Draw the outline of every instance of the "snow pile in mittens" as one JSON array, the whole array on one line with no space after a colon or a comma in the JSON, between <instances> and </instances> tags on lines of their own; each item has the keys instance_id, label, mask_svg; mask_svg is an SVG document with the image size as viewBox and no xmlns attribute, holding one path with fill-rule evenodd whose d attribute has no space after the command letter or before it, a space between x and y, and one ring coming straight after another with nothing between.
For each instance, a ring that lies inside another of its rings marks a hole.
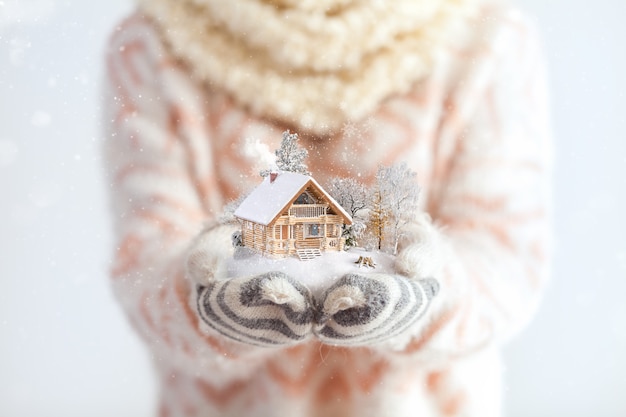
<instances>
[{"instance_id":1,"label":"snow pile in mittens","mask_svg":"<svg viewBox=\"0 0 626 417\"><path fill-rule=\"evenodd\" d=\"M320 294L342 276L349 273L367 274L372 272L381 273L394 273L394 257L386 253L368 251L354 247L347 251L325 253L320 257L304 261L296 257L280 258L276 259L270 258L246 248L236 248L234 256L229 261L227 267L227 277L255 276L270 271L280 271L297 279L309 288L314 295ZM360 266L356 263L361 256L366 257L371 257L376 264L375 268Z\"/></svg>"}]
</instances>

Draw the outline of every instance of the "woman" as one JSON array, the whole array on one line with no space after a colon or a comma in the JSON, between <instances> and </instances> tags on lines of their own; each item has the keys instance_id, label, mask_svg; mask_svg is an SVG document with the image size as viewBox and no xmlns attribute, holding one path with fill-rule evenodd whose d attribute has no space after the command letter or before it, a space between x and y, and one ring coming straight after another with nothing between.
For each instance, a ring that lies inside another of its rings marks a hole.
<instances>
[{"instance_id":1,"label":"woman","mask_svg":"<svg viewBox=\"0 0 626 417\"><path fill-rule=\"evenodd\" d=\"M549 251L549 214L550 148L540 54L534 29L522 15L500 2L472 0L236 0L142 0L137 11L114 30L108 54L107 123L109 131L106 148L118 242L111 276L116 295L152 353L161 381L160 412L161 416L497 416L500 412L500 381L499 348L533 316L547 278ZM371 183L378 166L404 161L417 173L421 189L420 210L401 241L395 267L399 275L360 275L356 281L345 278L319 299L291 277L278 274L224 278L224 261L233 253L230 242L233 225L220 221L224 205L258 183L259 159L255 147L277 148L283 130L297 131L309 154L308 166L322 185L333 176L357 177ZM375 287L392 298L378 310L367 291ZM367 296L349 298L354 287ZM386 325L372 328L377 319Z\"/></svg>"}]
</instances>

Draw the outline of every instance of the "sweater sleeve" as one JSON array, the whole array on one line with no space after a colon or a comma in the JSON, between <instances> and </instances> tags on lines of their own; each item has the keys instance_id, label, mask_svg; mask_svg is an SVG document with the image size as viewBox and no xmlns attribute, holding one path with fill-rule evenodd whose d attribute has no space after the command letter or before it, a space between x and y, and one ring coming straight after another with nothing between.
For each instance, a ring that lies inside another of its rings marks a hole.
<instances>
[{"instance_id":1,"label":"sweater sleeve","mask_svg":"<svg viewBox=\"0 0 626 417\"><path fill-rule=\"evenodd\" d=\"M136 14L119 26L110 41L107 57L107 77L105 90L106 166L113 208L114 234L116 245L111 275L114 292L136 330L149 346L156 361L170 363L179 369L224 383L251 373L266 357L277 351L232 343L219 335L201 331L197 310L190 305L190 283L184 276L185 254L190 244L207 223L212 224L221 211L223 203L214 172L209 127L194 84L167 54L151 24Z\"/></svg>"},{"instance_id":2,"label":"sweater sleeve","mask_svg":"<svg viewBox=\"0 0 626 417\"><path fill-rule=\"evenodd\" d=\"M502 343L521 329L534 314L547 280L549 269L551 200L550 196L551 168L551 145L547 119L544 68L535 32L525 19L511 11L497 26L471 60L464 61L470 70L454 84L442 109L443 116L438 132L432 188L428 197L427 209L434 222L418 222L410 233L412 237L401 254L399 264L414 275L434 274L441 282L441 292L433 302L427 320L397 346L404 353L431 359L461 356L491 344Z\"/></svg>"}]
</instances>

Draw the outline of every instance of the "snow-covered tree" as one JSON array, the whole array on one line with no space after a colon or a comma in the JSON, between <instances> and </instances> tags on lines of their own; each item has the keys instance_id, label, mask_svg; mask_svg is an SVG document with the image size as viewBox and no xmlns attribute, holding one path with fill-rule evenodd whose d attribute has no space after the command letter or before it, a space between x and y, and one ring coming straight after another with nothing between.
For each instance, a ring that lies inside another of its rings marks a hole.
<instances>
[{"instance_id":1,"label":"snow-covered tree","mask_svg":"<svg viewBox=\"0 0 626 417\"><path fill-rule=\"evenodd\" d=\"M342 233L342 237L346 238L345 243L347 248L357 246L359 239L363 236L365 231L367 227L365 222L360 219L353 219L352 225L348 226L344 225L344 229Z\"/></svg>"},{"instance_id":2,"label":"snow-covered tree","mask_svg":"<svg viewBox=\"0 0 626 417\"><path fill-rule=\"evenodd\" d=\"M361 237L366 227L365 223L359 212L367 208L369 201L369 194L366 186L352 178L347 178L333 177L330 181L327 189L329 193L351 216L353 220L353 224L349 226L344 224L343 229L342 236L346 238L346 246L348 247L357 245L357 239Z\"/></svg>"},{"instance_id":3,"label":"snow-covered tree","mask_svg":"<svg viewBox=\"0 0 626 417\"><path fill-rule=\"evenodd\" d=\"M276 159L276 165L279 170L298 173L306 175L311 175L306 164L304 162L308 155L308 151L297 144L299 139L297 133L291 133L288 130L283 132L280 148L275 151ZM260 173L264 177L270 174L270 170L265 170Z\"/></svg>"},{"instance_id":4,"label":"snow-covered tree","mask_svg":"<svg viewBox=\"0 0 626 417\"><path fill-rule=\"evenodd\" d=\"M387 167L379 167L376 177L376 191L379 195L374 198L374 207L379 203L381 207L378 209L388 217L388 224L384 226L388 231L392 253L396 256L399 241L403 234L403 228L415 218L417 214L419 193L420 189L416 182L416 173L410 170L405 162Z\"/></svg>"},{"instance_id":5,"label":"snow-covered tree","mask_svg":"<svg viewBox=\"0 0 626 417\"><path fill-rule=\"evenodd\" d=\"M327 189L329 193L353 218L357 217L357 213L363 209L367 208L369 201L368 191L366 186L352 178L347 178L333 177L330 181Z\"/></svg>"}]
</instances>

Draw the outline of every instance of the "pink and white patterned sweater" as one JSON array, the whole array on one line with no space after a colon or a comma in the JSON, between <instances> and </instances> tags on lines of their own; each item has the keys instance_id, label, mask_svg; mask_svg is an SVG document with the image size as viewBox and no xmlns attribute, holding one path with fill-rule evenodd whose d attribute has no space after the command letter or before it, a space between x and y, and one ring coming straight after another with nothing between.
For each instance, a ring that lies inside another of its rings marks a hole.
<instances>
[{"instance_id":1,"label":"pink and white patterned sweater","mask_svg":"<svg viewBox=\"0 0 626 417\"><path fill-rule=\"evenodd\" d=\"M220 216L224 205L258 183L258 164L246 143L251 138L275 150L285 126L248 113L224 94L194 80L165 47L151 21L136 13L118 25L109 44L106 88L107 166L113 203L116 244L112 275L113 289L133 325L148 346L161 380L160 416L496 416L500 414L500 370L498 348L527 323L535 311L548 275L549 247L551 145L548 129L543 67L534 28L516 11L496 10L474 22L475 36L458 47L451 43L437 57L433 72L408 94L388 99L367 119L347 125L341 132L322 138L300 134L301 142L309 151L308 166L322 185L332 176L355 176L371 182L378 166L404 160L419 176L422 209L428 213L450 249L443 262L441 304L434 306L421 330L399 346L349 348L328 346L313 340L290 348L274 349L243 345L201 328L197 313L189 303L190 285L184 276L184 252L203 226Z\"/></svg>"}]
</instances>

